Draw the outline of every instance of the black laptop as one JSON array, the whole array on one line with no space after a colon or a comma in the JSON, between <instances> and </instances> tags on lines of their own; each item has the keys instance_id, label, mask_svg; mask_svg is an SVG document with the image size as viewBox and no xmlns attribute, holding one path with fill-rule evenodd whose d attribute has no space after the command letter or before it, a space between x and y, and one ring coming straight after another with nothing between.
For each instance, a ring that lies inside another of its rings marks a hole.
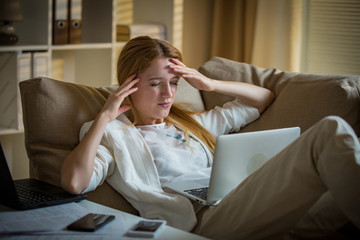
<instances>
[{"instance_id":1,"label":"black laptop","mask_svg":"<svg viewBox=\"0 0 360 240\"><path fill-rule=\"evenodd\" d=\"M35 179L29 179L13 180L9 169L6 160L1 144L0 145L0 193L1 191L0 203L9 207L22 210L31 209L49 206L62 204L72 202L77 202L87 198L87 196L82 194L77 195L73 195L68 193L61 188Z\"/></svg>"}]
</instances>

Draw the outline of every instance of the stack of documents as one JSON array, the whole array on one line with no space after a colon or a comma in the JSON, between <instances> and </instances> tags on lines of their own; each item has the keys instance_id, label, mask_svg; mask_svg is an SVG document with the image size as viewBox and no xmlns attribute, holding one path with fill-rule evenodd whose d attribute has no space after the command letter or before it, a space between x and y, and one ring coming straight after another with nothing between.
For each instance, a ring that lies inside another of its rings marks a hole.
<instances>
[{"instance_id":1,"label":"stack of documents","mask_svg":"<svg viewBox=\"0 0 360 240\"><path fill-rule=\"evenodd\" d=\"M133 38L140 36L147 36L158 39L165 40L166 40L166 37L165 26L160 24L126 24L124 25L117 25L117 41L127 41Z\"/></svg>"}]
</instances>

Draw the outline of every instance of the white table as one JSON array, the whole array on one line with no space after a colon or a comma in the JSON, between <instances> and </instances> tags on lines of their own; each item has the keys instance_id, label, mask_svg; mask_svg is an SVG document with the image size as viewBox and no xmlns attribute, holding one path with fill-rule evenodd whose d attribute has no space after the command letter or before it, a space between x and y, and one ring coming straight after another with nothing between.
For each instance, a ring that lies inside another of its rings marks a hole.
<instances>
[{"instance_id":1,"label":"white table","mask_svg":"<svg viewBox=\"0 0 360 240\"><path fill-rule=\"evenodd\" d=\"M115 209L104 206L93 202L85 200L78 203L80 205L88 209L93 212L99 212L108 214L121 213L125 220L125 225L126 223L128 228L129 228L138 222L141 218L137 216L123 212L120 211ZM156 239L171 240L177 240L175 239L182 240L202 240L206 239L206 238L177 229L172 227L166 226L160 233ZM144 240L144 237L140 239Z\"/></svg>"},{"instance_id":2,"label":"white table","mask_svg":"<svg viewBox=\"0 0 360 240\"><path fill-rule=\"evenodd\" d=\"M34 235L27 235L29 234L10 236L0 236L1 239L14 239L12 240L23 239L25 240L30 239L47 239L79 239L77 240L85 239L89 240L94 239L135 239L137 238L124 237L124 229L128 229L143 218L130 214L111 208L86 200L82 201L77 203L71 206L79 207L80 205L82 210L97 213L110 214L115 215L117 220L121 220L122 226L119 230L119 232L116 232L116 228L109 225L116 221L114 221L109 223L108 226L111 231L111 235L98 235L90 233L74 232L70 232L62 230L59 232L50 233L46 233L42 234L41 232ZM150 238L148 239L179 240L202 240L206 238L177 229L169 226L165 226L156 238ZM9 212L9 209L5 207L0 205L0 212L6 211ZM9 214L12 214L11 209ZM47 209L51 210L51 207ZM140 238L143 240L146 238ZM103 230L107 227L106 225Z\"/></svg>"}]
</instances>

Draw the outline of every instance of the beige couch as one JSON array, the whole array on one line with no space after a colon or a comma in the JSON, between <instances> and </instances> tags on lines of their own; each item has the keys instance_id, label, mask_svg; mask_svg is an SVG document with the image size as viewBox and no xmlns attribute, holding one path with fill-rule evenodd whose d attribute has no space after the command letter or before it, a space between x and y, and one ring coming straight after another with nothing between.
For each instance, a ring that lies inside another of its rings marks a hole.
<instances>
[{"instance_id":1,"label":"beige couch","mask_svg":"<svg viewBox=\"0 0 360 240\"><path fill-rule=\"evenodd\" d=\"M302 74L286 72L274 69L265 69L243 63L235 62L220 58L213 58L200 67L199 71L210 78L248 82L268 88L275 93L276 98L272 105L266 110L258 120L245 127L242 131L250 131L295 126L300 126L303 132L324 116L335 115L343 117L354 129L358 136L360 135L360 81L359 76ZM60 167L63 160L67 155L78 143L79 129L84 122L94 119L104 103L109 93L107 89L80 85L43 78L37 78L20 83L23 111L25 134L25 145L30 162L31 176L57 185L60 183ZM183 81L178 90L177 101L184 101L193 103L198 110L211 108L216 105L220 105L232 98L216 93L200 92L190 87ZM137 214L136 210L106 183L94 191L88 194L90 200L131 213Z\"/></svg>"}]
</instances>

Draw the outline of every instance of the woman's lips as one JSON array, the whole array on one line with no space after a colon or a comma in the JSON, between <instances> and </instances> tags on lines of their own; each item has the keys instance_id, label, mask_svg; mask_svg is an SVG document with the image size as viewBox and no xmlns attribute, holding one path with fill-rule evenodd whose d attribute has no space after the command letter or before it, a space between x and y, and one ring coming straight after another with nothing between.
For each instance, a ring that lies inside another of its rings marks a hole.
<instances>
[{"instance_id":1,"label":"woman's lips","mask_svg":"<svg viewBox=\"0 0 360 240\"><path fill-rule=\"evenodd\" d=\"M171 103L169 102L165 102L167 103L159 103L158 105L164 108L167 108L171 106Z\"/></svg>"}]
</instances>

